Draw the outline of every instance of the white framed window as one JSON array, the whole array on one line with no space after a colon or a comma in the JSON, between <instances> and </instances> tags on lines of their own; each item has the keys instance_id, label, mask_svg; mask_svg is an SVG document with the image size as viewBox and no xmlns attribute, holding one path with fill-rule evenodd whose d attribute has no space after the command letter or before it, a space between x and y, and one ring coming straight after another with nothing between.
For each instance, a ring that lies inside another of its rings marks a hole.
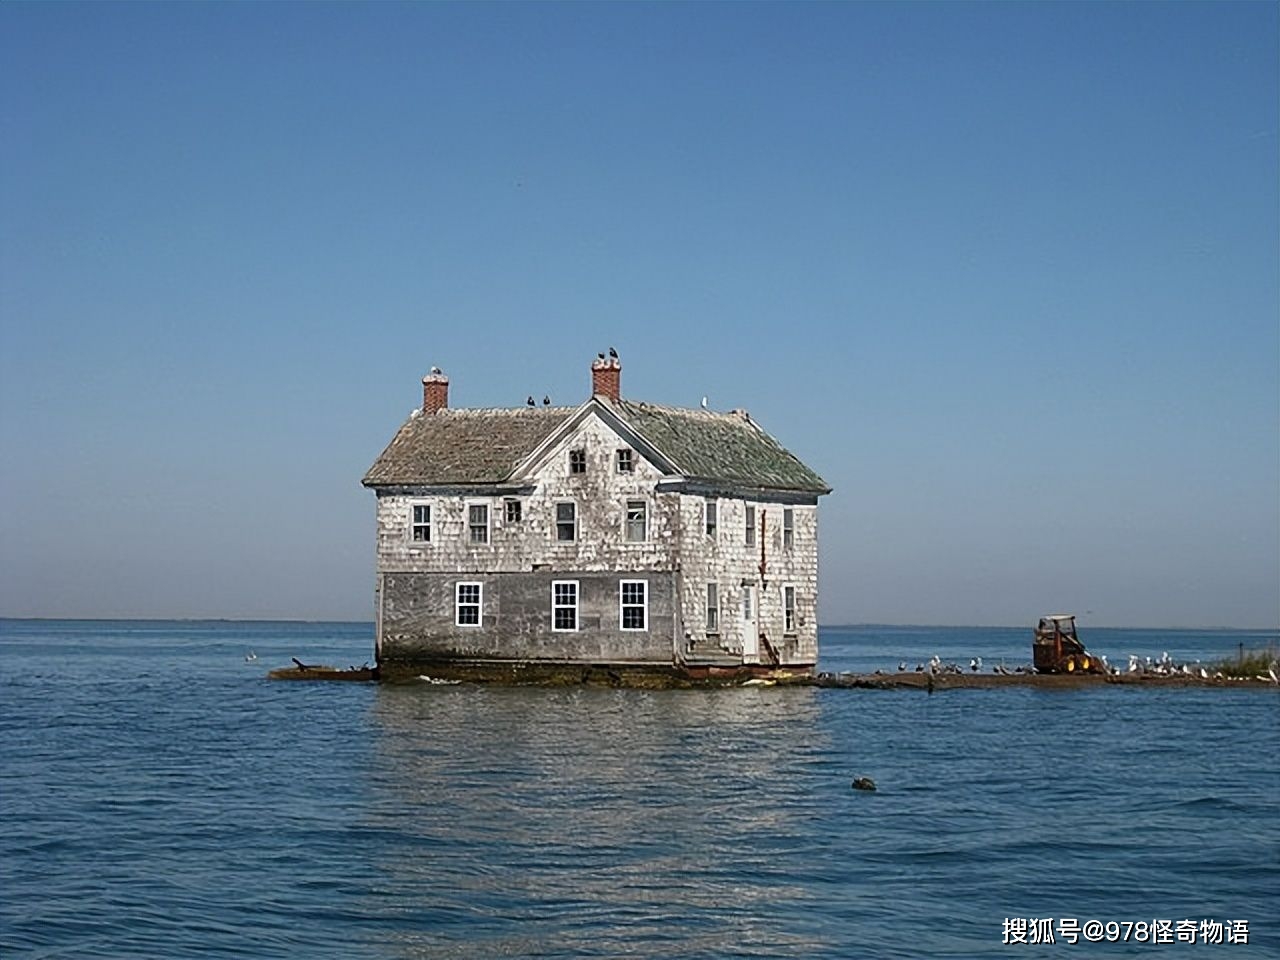
<instances>
[{"instance_id":1,"label":"white framed window","mask_svg":"<svg viewBox=\"0 0 1280 960\"><path fill-rule=\"evenodd\" d=\"M410 541L418 543L426 543L432 540L432 506L427 503L412 503L410 513Z\"/></svg>"},{"instance_id":2,"label":"white framed window","mask_svg":"<svg viewBox=\"0 0 1280 960\"><path fill-rule=\"evenodd\" d=\"M490 542L489 519L489 504L478 504L468 504L468 517L469 541L474 544L486 544Z\"/></svg>"},{"instance_id":3,"label":"white framed window","mask_svg":"<svg viewBox=\"0 0 1280 960\"><path fill-rule=\"evenodd\" d=\"M506 524L515 524L522 521L522 501L514 498L508 498L504 500L504 519Z\"/></svg>"},{"instance_id":4,"label":"white framed window","mask_svg":"<svg viewBox=\"0 0 1280 960\"><path fill-rule=\"evenodd\" d=\"M647 631L647 580L621 580L620 585L620 628L625 631Z\"/></svg>"},{"instance_id":5,"label":"white framed window","mask_svg":"<svg viewBox=\"0 0 1280 960\"><path fill-rule=\"evenodd\" d=\"M752 617L754 594L753 587L745 584L742 588L741 601L741 617L744 623L748 623L754 618Z\"/></svg>"},{"instance_id":6,"label":"white framed window","mask_svg":"<svg viewBox=\"0 0 1280 960\"><path fill-rule=\"evenodd\" d=\"M551 587L551 595L552 630L558 632L578 631L579 581L553 581Z\"/></svg>"},{"instance_id":7,"label":"white framed window","mask_svg":"<svg viewBox=\"0 0 1280 960\"><path fill-rule=\"evenodd\" d=\"M634 464L633 451L629 448L621 448L616 451L616 469L619 474L629 474L634 472Z\"/></svg>"},{"instance_id":8,"label":"white framed window","mask_svg":"<svg viewBox=\"0 0 1280 960\"><path fill-rule=\"evenodd\" d=\"M483 584L479 582L457 582L455 589L455 626L482 626L482 606Z\"/></svg>"},{"instance_id":9,"label":"white framed window","mask_svg":"<svg viewBox=\"0 0 1280 960\"><path fill-rule=\"evenodd\" d=\"M717 583L707 583L706 588L706 632L716 634L719 630L719 592Z\"/></svg>"},{"instance_id":10,"label":"white framed window","mask_svg":"<svg viewBox=\"0 0 1280 960\"><path fill-rule=\"evenodd\" d=\"M785 508L783 512L783 548L789 550L794 546L794 510L791 508Z\"/></svg>"},{"instance_id":11,"label":"white framed window","mask_svg":"<svg viewBox=\"0 0 1280 960\"><path fill-rule=\"evenodd\" d=\"M585 449L575 449L569 451L569 471L571 475L581 475L585 474L587 470L586 461L586 453Z\"/></svg>"},{"instance_id":12,"label":"white framed window","mask_svg":"<svg viewBox=\"0 0 1280 960\"><path fill-rule=\"evenodd\" d=\"M744 541L746 546L754 546L756 542L756 508L752 505L745 505L745 514Z\"/></svg>"},{"instance_id":13,"label":"white framed window","mask_svg":"<svg viewBox=\"0 0 1280 960\"><path fill-rule=\"evenodd\" d=\"M793 586L783 586L783 593L784 623L784 633L794 633L796 629L796 588Z\"/></svg>"},{"instance_id":14,"label":"white framed window","mask_svg":"<svg viewBox=\"0 0 1280 960\"><path fill-rule=\"evenodd\" d=\"M555 503L555 538L557 542L574 542L577 538L576 505L573 501L563 501Z\"/></svg>"},{"instance_id":15,"label":"white framed window","mask_svg":"<svg viewBox=\"0 0 1280 960\"><path fill-rule=\"evenodd\" d=\"M625 539L629 542L643 542L647 540L647 502L642 500L628 500L626 504L625 527Z\"/></svg>"},{"instance_id":16,"label":"white framed window","mask_svg":"<svg viewBox=\"0 0 1280 960\"><path fill-rule=\"evenodd\" d=\"M704 523L705 535L711 539L715 539L717 535L718 518L717 501L711 498L704 500Z\"/></svg>"}]
</instances>

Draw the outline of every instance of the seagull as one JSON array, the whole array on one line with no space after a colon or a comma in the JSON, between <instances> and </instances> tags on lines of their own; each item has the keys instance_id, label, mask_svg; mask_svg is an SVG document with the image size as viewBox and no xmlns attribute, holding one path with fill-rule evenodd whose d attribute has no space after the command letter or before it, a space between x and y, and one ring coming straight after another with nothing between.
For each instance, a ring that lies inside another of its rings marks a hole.
<instances>
[{"instance_id":1,"label":"seagull","mask_svg":"<svg viewBox=\"0 0 1280 960\"><path fill-rule=\"evenodd\" d=\"M535 403L534 399L531 395L527 397L526 404L530 407L534 407Z\"/></svg>"},{"instance_id":2,"label":"seagull","mask_svg":"<svg viewBox=\"0 0 1280 960\"><path fill-rule=\"evenodd\" d=\"M920 673L924 671L924 666L923 662L917 664L915 668L915 672Z\"/></svg>"},{"instance_id":3,"label":"seagull","mask_svg":"<svg viewBox=\"0 0 1280 960\"><path fill-rule=\"evenodd\" d=\"M597 354L597 358L602 361L605 359L605 355L602 351Z\"/></svg>"},{"instance_id":4,"label":"seagull","mask_svg":"<svg viewBox=\"0 0 1280 960\"><path fill-rule=\"evenodd\" d=\"M701 400L701 408L705 410L708 408L708 398L704 395Z\"/></svg>"},{"instance_id":5,"label":"seagull","mask_svg":"<svg viewBox=\"0 0 1280 960\"><path fill-rule=\"evenodd\" d=\"M257 656L255 652L251 651L243 658L247 662L257 661Z\"/></svg>"},{"instance_id":6,"label":"seagull","mask_svg":"<svg viewBox=\"0 0 1280 960\"><path fill-rule=\"evenodd\" d=\"M981 657L975 657L970 662L970 669L975 672L980 671L982 664Z\"/></svg>"},{"instance_id":7,"label":"seagull","mask_svg":"<svg viewBox=\"0 0 1280 960\"><path fill-rule=\"evenodd\" d=\"M549 396L545 395L542 402L544 406L549 406L551 402Z\"/></svg>"},{"instance_id":8,"label":"seagull","mask_svg":"<svg viewBox=\"0 0 1280 960\"><path fill-rule=\"evenodd\" d=\"M442 374L442 370L437 366L432 366L429 372L433 375L438 375Z\"/></svg>"},{"instance_id":9,"label":"seagull","mask_svg":"<svg viewBox=\"0 0 1280 960\"><path fill-rule=\"evenodd\" d=\"M611 346L608 350L609 357L612 359L618 359L618 354L616 350Z\"/></svg>"},{"instance_id":10,"label":"seagull","mask_svg":"<svg viewBox=\"0 0 1280 960\"><path fill-rule=\"evenodd\" d=\"M1273 684L1280 684L1280 677L1278 677L1274 666L1268 668L1268 676Z\"/></svg>"},{"instance_id":11,"label":"seagull","mask_svg":"<svg viewBox=\"0 0 1280 960\"><path fill-rule=\"evenodd\" d=\"M898 666L898 672L907 672L907 664L905 661L901 661Z\"/></svg>"}]
</instances>

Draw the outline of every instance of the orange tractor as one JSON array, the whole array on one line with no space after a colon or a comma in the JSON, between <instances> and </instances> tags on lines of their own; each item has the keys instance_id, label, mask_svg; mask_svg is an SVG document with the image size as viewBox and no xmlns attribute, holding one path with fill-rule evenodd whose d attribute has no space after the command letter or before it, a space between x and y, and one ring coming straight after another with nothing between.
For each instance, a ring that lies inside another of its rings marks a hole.
<instances>
[{"instance_id":1,"label":"orange tractor","mask_svg":"<svg viewBox=\"0 0 1280 960\"><path fill-rule=\"evenodd\" d=\"M1040 673L1106 673L1105 665L1100 658L1088 652L1077 638L1074 615L1049 615L1041 618L1034 632L1033 653L1034 667Z\"/></svg>"}]
</instances>

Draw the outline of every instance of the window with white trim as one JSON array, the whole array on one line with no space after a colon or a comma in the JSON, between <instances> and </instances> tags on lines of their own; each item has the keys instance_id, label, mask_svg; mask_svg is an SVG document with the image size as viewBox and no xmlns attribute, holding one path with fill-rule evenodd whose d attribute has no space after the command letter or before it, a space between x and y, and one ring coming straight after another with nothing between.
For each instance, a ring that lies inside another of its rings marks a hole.
<instances>
[{"instance_id":1,"label":"window with white trim","mask_svg":"<svg viewBox=\"0 0 1280 960\"><path fill-rule=\"evenodd\" d=\"M756 508L752 505L746 505L745 512L744 542L746 546L754 546L756 542Z\"/></svg>"},{"instance_id":2,"label":"window with white trim","mask_svg":"<svg viewBox=\"0 0 1280 960\"><path fill-rule=\"evenodd\" d=\"M552 581L552 630L558 632L578 630L578 581Z\"/></svg>"},{"instance_id":3,"label":"window with white trim","mask_svg":"<svg viewBox=\"0 0 1280 960\"><path fill-rule=\"evenodd\" d=\"M489 540L489 508L487 504L468 504L468 513L469 539L472 544L487 544Z\"/></svg>"},{"instance_id":4,"label":"window with white trim","mask_svg":"<svg viewBox=\"0 0 1280 960\"><path fill-rule=\"evenodd\" d=\"M748 622L752 620L753 601L753 587L745 584L742 589L741 600L741 616L744 623Z\"/></svg>"},{"instance_id":5,"label":"window with white trim","mask_svg":"<svg viewBox=\"0 0 1280 960\"><path fill-rule=\"evenodd\" d=\"M783 593L784 621L784 633L794 633L796 629L796 588L793 586L783 586Z\"/></svg>"},{"instance_id":6,"label":"window with white trim","mask_svg":"<svg viewBox=\"0 0 1280 960\"><path fill-rule=\"evenodd\" d=\"M783 512L783 545L784 549L791 549L794 545L794 510L791 508L785 508Z\"/></svg>"},{"instance_id":7,"label":"window with white trim","mask_svg":"<svg viewBox=\"0 0 1280 960\"><path fill-rule=\"evenodd\" d=\"M482 626L482 601L483 585L479 582L457 582L455 589L455 626Z\"/></svg>"},{"instance_id":8,"label":"window with white trim","mask_svg":"<svg viewBox=\"0 0 1280 960\"><path fill-rule=\"evenodd\" d=\"M508 498L504 500L505 519L505 523L510 524L520 523L522 519L522 501L514 498Z\"/></svg>"},{"instance_id":9,"label":"window with white trim","mask_svg":"<svg viewBox=\"0 0 1280 960\"><path fill-rule=\"evenodd\" d=\"M555 503L555 533L557 542L572 542L577 539L576 514L576 504L571 501L565 501Z\"/></svg>"},{"instance_id":10,"label":"window with white trim","mask_svg":"<svg viewBox=\"0 0 1280 960\"><path fill-rule=\"evenodd\" d=\"M616 469L619 474L629 474L634 472L634 464L633 451L628 448L621 448L616 451Z\"/></svg>"},{"instance_id":11,"label":"window with white trim","mask_svg":"<svg viewBox=\"0 0 1280 960\"><path fill-rule=\"evenodd\" d=\"M581 475L586 473L586 451L582 449L569 450L569 472L573 475Z\"/></svg>"},{"instance_id":12,"label":"window with white trim","mask_svg":"<svg viewBox=\"0 0 1280 960\"><path fill-rule=\"evenodd\" d=\"M709 498L704 501L704 523L705 533L708 538L715 539L717 534L717 522L718 518L717 503L715 499Z\"/></svg>"},{"instance_id":13,"label":"window with white trim","mask_svg":"<svg viewBox=\"0 0 1280 960\"><path fill-rule=\"evenodd\" d=\"M717 583L707 583L706 588L706 632L716 634L719 630L719 596Z\"/></svg>"},{"instance_id":14,"label":"window with white trim","mask_svg":"<svg viewBox=\"0 0 1280 960\"><path fill-rule=\"evenodd\" d=\"M411 506L410 541L423 543L431 541L431 515L432 509L430 504L422 503L415 503Z\"/></svg>"},{"instance_id":15,"label":"window with white trim","mask_svg":"<svg viewBox=\"0 0 1280 960\"><path fill-rule=\"evenodd\" d=\"M642 631L647 629L647 580L621 580L620 585L620 628L625 631Z\"/></svg>"},{"instance_id":16,"label":"window with white trim","mask_svg":"<svg viewBox=\"0 0 1280 960\"><path fill-rule=\"evenodd\" d=\"M629 542L643 542L647 540L647 502L642 500L628 500L626 504L625 531L625 539Z\"/></svg>"}]
</instances>

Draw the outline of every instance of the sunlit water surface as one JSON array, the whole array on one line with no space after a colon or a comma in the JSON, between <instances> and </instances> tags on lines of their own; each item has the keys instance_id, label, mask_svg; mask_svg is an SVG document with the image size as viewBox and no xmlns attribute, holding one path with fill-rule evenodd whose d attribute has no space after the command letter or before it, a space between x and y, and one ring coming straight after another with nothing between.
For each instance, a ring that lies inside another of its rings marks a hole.
<instances>
[{"instance_id":1,"label":"sunlit water surface","mask_svg":"<svg viewBox=\"0 0 1280 960\"><path fill-rule=\"evenodd\" d=\"M1062 957L1074 955L1280 956L1277 893L1280 889L1280 696L1270 691L1127 688L960 690L937 693L769 688L650 692L593 688L552 689L271 683L263 675L292 656L344 666L370 658L368 624L0 621L0 957L490 958L495 957ZM967 628L833 628L822 632L824 670L892 670L901 658L1026 662L1029 631ZM1005 918L1096 918L1101 921L1247 919L1249 946L1001 946ZM1099 652L1209 659L1275 639L1265 634L1099 630L1085 638ZM855 776L873 777L878 792L851 791Z\"/></svg>"}]
</instances>

